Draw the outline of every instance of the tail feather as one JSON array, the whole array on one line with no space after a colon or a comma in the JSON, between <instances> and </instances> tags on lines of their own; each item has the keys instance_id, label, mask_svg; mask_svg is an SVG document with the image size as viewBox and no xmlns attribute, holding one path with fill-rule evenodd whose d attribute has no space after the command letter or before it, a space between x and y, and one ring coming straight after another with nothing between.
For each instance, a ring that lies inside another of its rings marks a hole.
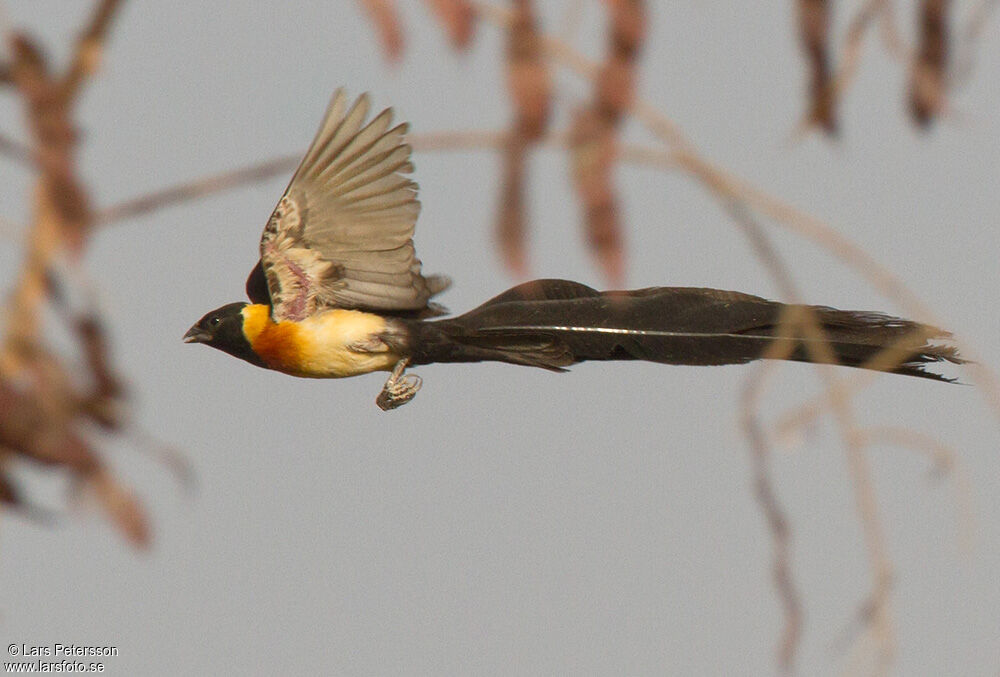
<instances>
[{"instance_id":1,"label":"tail feather","mask_svg":"<svg viewBox=\"0 0 1000 677\"><path fill-rule=\"evenodd\" d=\"M759 359L775 341L792 339L797 343L787 359L813 363L815 354L802 334L788 335L780 320L787 305L746 294L703 288L652 288L629 291L600 292L580 283L557 280L540 280L516 286L462 316L420 324L420 337L413 355L414 363L483 361L490 360L561 370L574 363L593 360L637 360L684 365L712 365L737 364ZM938 362L964 363L953 346L942 343L951 337L941 329L878 313L839 310L821 306L810 306L820 325L824 342L840 365L863 367L884 350L897 346L901 356L886 371L938 380L950 380L940 374L924 370L926 364Z\"/></svg>"}]
</instances>

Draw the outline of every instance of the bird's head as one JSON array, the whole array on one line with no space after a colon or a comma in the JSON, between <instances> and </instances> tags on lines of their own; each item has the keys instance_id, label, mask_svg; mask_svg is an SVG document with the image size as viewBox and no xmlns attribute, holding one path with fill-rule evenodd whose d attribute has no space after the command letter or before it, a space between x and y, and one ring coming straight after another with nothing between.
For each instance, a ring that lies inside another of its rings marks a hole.
<instances>
[{"instance_id":1,"label":"bird's head","mask_svg":"<svg viewBox=\"0 0 1000 677\"><path fill-rule=\"evenodd\" d=\"M206 314L186 332L183 338L185 343L203 343L255 364L261 364L260 359L253 350L244 332L244 310L249 304L242 301L225 305Z\"/></svg>"},{"instance_id":2,"label":"bird's head","mask_svg":"<svg viewBox=\"0 0 1000 677\"><path fill-rule=\"evenodd\" d=\"M240 302L225 305L204 315L200 320L187 331L183 338L185 343L202 343L219 348L226 343L243 336L242 326L243 322L242 309L248 304Z\"/></svg>"}]
</instances>

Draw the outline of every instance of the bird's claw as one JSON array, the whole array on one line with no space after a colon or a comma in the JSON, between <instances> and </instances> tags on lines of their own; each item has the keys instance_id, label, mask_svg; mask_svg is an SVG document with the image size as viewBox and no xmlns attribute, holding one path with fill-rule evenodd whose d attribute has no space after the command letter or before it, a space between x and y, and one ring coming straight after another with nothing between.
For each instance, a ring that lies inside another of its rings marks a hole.
<instances>
[{"instance_id":1,"label":"bird's claw","mask_svg":"<svg viewBox=\"0 0 1000 677\"><path fill-rule=\"evenodd\" d=\"M399 407L413 399L422 386L422 380L420 376L413 374L403 374L408 362L404 360L398 363L376 399L377 406L385 412Z\"/></svg>"}]
</instances>

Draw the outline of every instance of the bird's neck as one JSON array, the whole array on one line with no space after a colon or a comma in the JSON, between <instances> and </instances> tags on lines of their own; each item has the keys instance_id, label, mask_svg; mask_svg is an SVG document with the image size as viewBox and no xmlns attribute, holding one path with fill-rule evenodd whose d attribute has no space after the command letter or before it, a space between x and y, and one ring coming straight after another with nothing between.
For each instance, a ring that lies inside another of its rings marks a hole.
<instances>
[{"instance_id":1,"label":"bird's neck","mask_svg":"<svg viewBox=\"0 0 1000 677\"><path fill-rule=\"evenodd\" d=\"M275 324L272 320L270 314L270 306L261 304L248 304L242 309L243 321L243 332L247 339L252 345L268 327Z\"/></svg>"},{"instance_id":2,"label":"bird's neck","mask_svg":"<svg viewBox=\"0 0 1000 677\"><path fill-rule=\"evenodd\" d=\"M271 306L260 304L249 304L242 309L243 321L243 334L256 355L267 367L284 371L292 370L299 361L301 352L298 322L283 322L275 323L271 317Z\"/></svg>"}]
</instances>

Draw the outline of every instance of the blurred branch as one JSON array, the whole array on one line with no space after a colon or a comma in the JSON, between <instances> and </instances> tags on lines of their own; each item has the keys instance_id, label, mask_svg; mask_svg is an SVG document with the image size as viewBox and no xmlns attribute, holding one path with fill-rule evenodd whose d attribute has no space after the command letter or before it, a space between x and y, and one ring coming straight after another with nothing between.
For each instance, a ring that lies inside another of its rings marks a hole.
<instances>
[{"instance_id":1,"label":"blurred branch","mask_svg":"<svg viewBox=\"0 0 1000 677\"><path fill-rule=\"evenodd\" d=\"M288 174L294 170L301 158L300 153L282 156L243 168L216 174L186 182L97 210L94 215L94 225L106 226L125 220L146 215L157 210L257 182ZM510 131L457 131L438 133L416 133L407 135L407 141L417 152L467 151L474 150L503 151L510 142ZM680 165L677 156L668 151L632 144L625 144L619 147L619 157L624 162L661 169L677 169ZM570 147L570 132L550 133L536 141L542 147L565 150Z\"/></svg>"},{"instance_id":2,"label":"blurred branch","mask_svg":"<svg viewBox=\"0 0 1000 677\"><path fill-rule=\"evenodd\" d=\"M790 529L786 515L778 502L771 478L770 467L771 450L760 422L759 405L767 375L773 371L773 363L766 359L747 381L742 394L741 423L749 442L754 475L755 496L771 532L773 568L772 575L784 608L785 626L778 652L779 664L786 675L793 672L802 630L802 605L792 577ZM798 297L792 278L762 229L738 203L729 202L727 206L734 218L738 221L756 254L770 270L780 290L787 295L790 302ZM794 335L794 326L802 322L806 306L789 304L779 318L777 335L782 335L782 328L786 328L788 337ZM777 360L790 357L796 346L795 340L774 341L765 352L764 357Z\"/></svg>"},{"instance_id":3,"label":"blurred branch","mask_svg":"<svg viewBox=\"0 0 1000 677\"><path fill-rule=\"evenodd\" d=\"M202 197L250 183L264 180L293 171L301 159L301 155L291 155L281 157L248 167L187 182L130 200L99 210L95 214L95 223L105 225L146 214L159 209Z\"/></svg>"},{"instance_id":4,"label":"blurred branch","mask_svg":"<svg viewBox=\"0 0 1000 677\"><path fill-rule=\"evenodd\" d=\"M78 94L81 86L85 80L97 72L100 66L105 43L112 24L125 0L101 0L94 11L89 25L78 39L71 63L63 80L61 94L67 105L72 103Z\"/></svg>"},{"instance_id":5,"label":"blurred branch","mask_svg":"<svg viewBox=\"0 0 1000 677\"><path fill-rule=\"evenodd\" d=\"M769 527L772 543L772 576L783 608L785 624L778 651L779 664L785 673L792 673L801 635L803 614L801 600L792 576L790 528L787 517L777 498L771 477L770 462L771 452L759 420L756 415L766 374L770 373L775 363L764 361L756 371L757 378L748 379L741 398L741 426L747 436L751 452L755 497ZM787 350L790 355L792 341L775 343L775 350Z\"/></svg>"},{"instance_id":6,"label":"blurred branch","mask_svg":"<svg viewBox=\"0 0 1000 677\"><path fill-rule=\"evenodd\" d=\"M10 33L9 81L23 100L31 139L29 148L6 140L5 150L31 165L39 175L32 193L32 214L24 262L5 310L5 330L0 355L0 465L13 454L43 465L55 465L69 472L76 484L94 495L123 534L136 546L148 544L149 530L144 511L129 491L116 481L85 434L94 424L115 432L123 426L121 402L123 388L114 370L103 324L94 307L74 308L69 291L86 292L87 282L79 272L78 263L93 222L87 191L77 174L78 135L73 121L74 103L85 82L96 71L112 20L123 3L113 0L99 3L81 36L64 75L52 74L42 49L27 34ZM41 327L43 303L49 302L66 318L85 361L86 382L85 386L47 346ZM59 272L76 272L71 279L60 279ZM0 478L3 486L14 486L4 474Z\"/></svg>"},{"instance_id":7,"label":"blurred branch","mask_svg":"<svg viewBox=\"0 0 1000 677\"><path fill-rule=\"evenodd\" d=\"M864 37L873 21L881 15L889 12L887 0L867 0L849 23L840 60L840 65L834 74L830 83L831 99L830 105L835 108L853 82L858 70L860 62Z\"/></svg>"},{"instance_id":8,"label":"blurred branch","mask_svg":"<svg viewBox=\"0 0 1000 677\"><path fill-rule=\"evenodd\" d=\"M876 494L864 439L851 408L850 396L841 379L826 366L838 363L831 347L823 338L823 332L818 319L810 307L802 304L801 297L786 266L760 226L742 205L733 201L727 205L733 218L742 228L750 241L752 249L773 276L781 294L794 304L780 318L777 333L793 337L801 335L805 340L803 344L826 384L831 406L845 445L874 581L870 618L877 634L881 660L888 665L894 652L894 632L889 605L888 590L883 584L892 578L892 567L886 551L884 531L877 511ZM799 622L797 605L786 599L786 631L781 653L783 669L791 670L799 631L792 623ZM744 411L743 418L757 458L768 453L759 428L756 410ZM798 344L795 340L777 342L772 350L765 352L764 358L787 358ZM770 517L776 551L787 557L787 528L783 533L773 527L775 517ZM753 385L756 379L752 377L744 398L744 406L754 406L759 399L759 386ZM775 575L781 586L789 575L782 571L790 566L785 562L778 562ZM765 515L776 509L766 501L761 500ZM786 598L790 594L787 589L781 592ZM757 459L757 466L763 466L764 461ZM762 373L759 369L755 374L759 379ZM758 469L758 476L766 470Z\"/></svg>"}]
</instances>

